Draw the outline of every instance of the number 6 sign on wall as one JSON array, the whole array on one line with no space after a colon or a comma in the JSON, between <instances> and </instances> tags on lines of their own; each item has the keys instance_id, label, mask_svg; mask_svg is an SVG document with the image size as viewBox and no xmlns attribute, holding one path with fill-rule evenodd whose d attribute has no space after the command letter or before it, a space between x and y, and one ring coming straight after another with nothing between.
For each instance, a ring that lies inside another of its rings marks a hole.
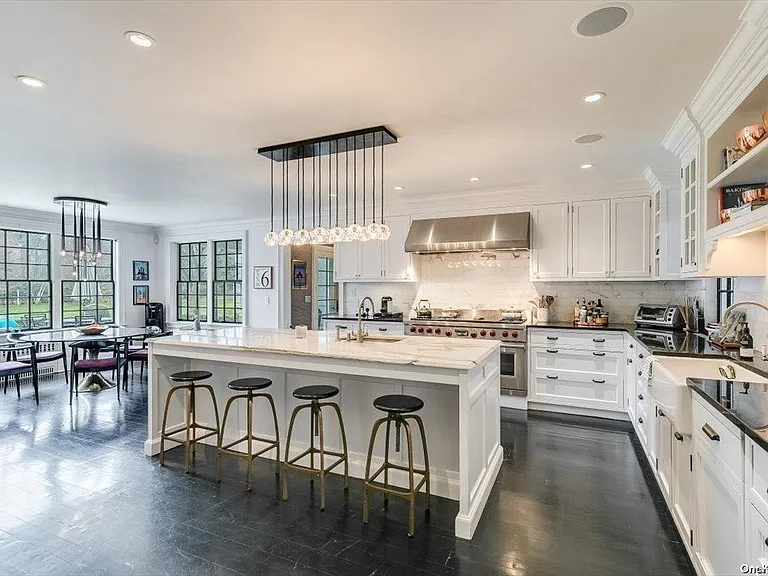
<instances>
[{"instance_id":1,"label":"number 6 sign on wall","mask_svg":"<svg viewBox=\"0 0 768 576\"><path fill-rule=\"evenodd\" d=\"M254 266L253 285L254 289L272 289L272 266Z\"/></svg>"}]
</instances>

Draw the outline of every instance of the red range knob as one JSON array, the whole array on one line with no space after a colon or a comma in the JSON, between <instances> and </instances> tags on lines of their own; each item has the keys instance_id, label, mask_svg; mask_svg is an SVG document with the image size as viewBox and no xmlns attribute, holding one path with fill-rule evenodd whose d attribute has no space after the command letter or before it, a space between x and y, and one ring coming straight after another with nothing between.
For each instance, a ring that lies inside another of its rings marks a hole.
<instances>
[{"instance_id":1,"label":"red range knob","mask_svg":"<svg viewBox=\"0 0 768 576\"><path fill-rule=\"evenodd\" d=\"M422 333L424 332L424 328L423 327L419 327L418 329L418 333Z\"/></svg>"},{"instance_id":2,"label":"red range knob","mask_svg":"<svg viewBox=\"0 0 768 576\"><path fill-rule=\"evenodd\" d=\"M431 334L433 331L433 329L431 328L427 328L426 331L426 333Z\"/></svg>"},{"instance_id":3,"label":"red range knob","mask_svg":"<svg viewBox=\"0 0 768 576\"><path fill-rule=\"evenodd\" d=\"M435 328L435 331L434 329L435 334L439 334L441 333L441 329L439 328Z\"/></svg>"},{"instance_id":4,"label":"red range knob","mask_svg":"<svg viewBox=\"0 0 768 576\"><path fill-rule=\"evenodd\" d=\"M492 330L489 332L489 336L494 337L496 336L496 331L494 330Z\"/></svg>"},{"instance_id":5,"label":"red range knob","mask_svg":"<svg viewBox=\"0 0 768 576\"><path fill-rule=\"evenodd\" d=\"M480 336L484 336L486 335L486 331L485 330L481 330L480 332Z\"/></svg>"},{"instance_id":6,"label":"red range knob","mask_svg":"<svg viewBox=\"0 0 768 576\"><path fill-rule=\"evenodd\" d=\"M506 331L502 331L501 336L507 338L509 334L508 331L504 330Z\"/></svg>"},{"instance_id":7,"label":"red range knob","mask_svg":"<svg viewBox=\"0 0 768 576\"><path fill-rule=\"evenodd\" d=\"M513 331L511 335L513 338L517 338L519 335L520 334L516 331Z\"/></svg>"},{"instance_id":8,"label":"red range knob","mask_svg":"<svg viewBox=\"0 0 768 576\"><path fill-rule=\"evenodd\" d=\"M412 333L416 332L416 328L414 327L410 327L410 332Z\"/></svg>"},{"instance_id":9,"label":"red range knob","mask_svg":"<svg viewBox=\"0 0 768 576\"><path fill-rule=\"evenodd\" d=\"M453 333L449 330L448 329L445 333L445 336L450 337L452 334Z\"/></svg>"},{"instance_id":10,"label":"red range knob","mask_svg":"<svg viewBox=\"0 0 768 576\"><path fill-rule=\"evenodd\" d=\"M477 337L477 333L476 332L472 332L471 335L472 338L476 338Z\"/></svg>"}]
</instances>

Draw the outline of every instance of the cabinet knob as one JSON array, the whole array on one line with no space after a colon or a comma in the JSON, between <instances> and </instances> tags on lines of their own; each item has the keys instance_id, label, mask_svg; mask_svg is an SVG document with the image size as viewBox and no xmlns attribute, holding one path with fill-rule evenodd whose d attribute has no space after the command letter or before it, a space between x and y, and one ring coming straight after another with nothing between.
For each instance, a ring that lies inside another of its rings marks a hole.
<instances>
[{"instance_id":1,"label":"cabinet knob","mask_svg":"<svg viewBox=\"0 0 768 576\"><path fill-rule=\"evenodd\" d=\"M641 425L643 422L643 421L642 417L640 417L639 416L638 421Z\"/></svg>"},{"instance_id":2,"label":"cabinet knob","mask_svg":"<svg viewBox=\"0 0 768 576\"><path fill-rule=\"evenodd\" d=\"M674 438L678 441L682 442L684 438L683 437L679 432L675 431L674 434Z\"/></svg>"},{"instance_id":3,"label":"cabinet knob","mask_svg":"<svg viewBox=\"0 0 768 576\"><path fill-rule=\"evenodd\" d=\"M642 401L643 400L643 396L644 395L640 394L638 395L638 399Z\"/></svg>"}]
</instances>

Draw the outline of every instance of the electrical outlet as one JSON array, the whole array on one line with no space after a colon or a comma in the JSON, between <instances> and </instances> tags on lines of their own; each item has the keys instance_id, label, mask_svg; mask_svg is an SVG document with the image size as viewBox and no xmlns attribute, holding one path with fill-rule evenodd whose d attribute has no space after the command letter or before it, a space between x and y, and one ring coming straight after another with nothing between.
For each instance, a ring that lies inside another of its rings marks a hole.
<instances>
[{"instance_id":1,"label":"electrical outlet","mask_svg":"<svg viewBox=\"0 0 768 576\"><path fill-rule=\"evenodd\" d=\"M311 303L312 301L312 297L309 295L305 295L304 301L306 302L304 303Z\"/></svg>"}]
</instances>

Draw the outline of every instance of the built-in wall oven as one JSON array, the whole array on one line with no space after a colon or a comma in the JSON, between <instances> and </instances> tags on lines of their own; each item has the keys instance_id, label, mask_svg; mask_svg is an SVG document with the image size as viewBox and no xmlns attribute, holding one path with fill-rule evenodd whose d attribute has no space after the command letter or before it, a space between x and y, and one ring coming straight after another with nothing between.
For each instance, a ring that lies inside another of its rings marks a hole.
<instances>
[{"instance_id":1,"label":"built-in wall oven","mask_svg":"<svg viewBox=\"0 0 768 576\"><path fill-rule=\"evenodd\" d=\"M527 348L525 343L510 343L504 342L501 344L500 377L500 385L501 393L505 395L518 396L527 396Z\"/></svg>"}]
</instances>

